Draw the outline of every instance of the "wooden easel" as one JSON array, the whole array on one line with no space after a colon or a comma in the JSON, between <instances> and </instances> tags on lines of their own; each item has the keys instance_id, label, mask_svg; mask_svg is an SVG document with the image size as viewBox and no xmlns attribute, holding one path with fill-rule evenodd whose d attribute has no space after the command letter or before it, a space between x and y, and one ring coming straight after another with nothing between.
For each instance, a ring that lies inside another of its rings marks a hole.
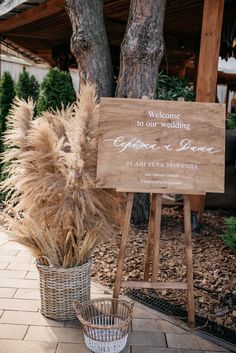
<instances>
[{"instance_id":1,"label":"wooden easel","mask_svg":"<svg viewBox=\"0 0 236 353\"><path fill-rule=\"evenodd\" d=\"M189 195L184 195L184 223L185 237L186 259L187 279L187 283L183 282L157 282L158 276L159 257L160 249L161 220L162 198L162 193L153 193L151 197L150 214L149 218L148 233L145 257L144 262L144 281L122 281L122 272L124 263L125 251L128 238L130 222L134 196L134 192L128 192L127 202L121 242L119 253L116 277L113 293L113 297L119 299L120 287L135 288L171 289L176 289L187 290L188 323L191 328L195 328L194 305L193 275L192 252L191 229L191 220L190 197ZM151 281L149 281L149 273L151 262L152 257L152 272Z\"/></svg>"}]
</instances>

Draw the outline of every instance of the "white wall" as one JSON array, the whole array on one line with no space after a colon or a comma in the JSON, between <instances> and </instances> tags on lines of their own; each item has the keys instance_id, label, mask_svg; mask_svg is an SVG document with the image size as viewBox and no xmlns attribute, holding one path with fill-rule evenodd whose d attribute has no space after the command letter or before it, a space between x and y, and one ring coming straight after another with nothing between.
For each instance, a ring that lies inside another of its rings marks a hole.
<instances>
[{"instance_id":1,"label":"white wall","mask_svg":"<svg viewBox=\"0 0 236 353\"><path fill-rule=\"evenodd\" d=\"M23 70L24 66L29 73L34 75L40 84L47 73L50 67L38 65L31 65L26 61L24 59L16 58L13 59L9 57L9 58L5 55L1 55L0 72L0 77L2 76L5 71L9 72L15 82L18 80L19 75ZM73 85L76 92L78 91L79 83L79 79L78 70L76 69L70 69L70 73L72 78Z\"/></svg>"},{"instance_id":2,"label":"white wall","mask_svg":"<svg viewBox=\"0 0 236 353\"><path fill-rule=\"evenodd\" d=\"M22 72L24 67L25 67L27 71L31 74L35 75L36 79L41 83L45 75L47 74L49 67L44 66L46 67L32 66L30 65L25 61L21 59L17 59L18 62L14 62L11 60L7 60L7 58L4 58L2 54L1 65L1 76L6 71L10 73L14 81L17 81L20 73Z\"/></svg>"}]
</instances>

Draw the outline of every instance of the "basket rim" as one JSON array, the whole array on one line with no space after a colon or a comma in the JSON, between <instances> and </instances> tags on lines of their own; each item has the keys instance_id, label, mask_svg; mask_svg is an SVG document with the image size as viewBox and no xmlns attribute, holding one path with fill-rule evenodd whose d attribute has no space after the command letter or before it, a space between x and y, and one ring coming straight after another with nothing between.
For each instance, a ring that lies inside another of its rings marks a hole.
<instances>
[{"instance_id":1,"label":"basket rim","mask_svg":"<svg viewBox=\"0 0 236 353\"><path fill-rule=\"evenodd\" d=\"M92 261L92 260L90 257L87 261L80 265L79 265L72 267L65 268L61 267L57 267L53 265L45 265L40 263L38 259L36 259L36 267L39 269L41 269L49 271L66 272L70 271L74 271L78 269L79 268L86 267L86 265L91 265Z\"/></svg>"},{"instance_id":2,"label":"basket rim","mask_svg":"<svg viewBox=\"0 0 236 353\"><path fill-rule=\"evenodd\" d=\"M87 326L95 329L108 330L121 328L129 324L132 318L133 309L134 303L132 302L125 301L124 299L120 299L110 298L102 297L104 298L98 298L92 299L88 302L90 303L82 304L78 301L80 300L75 300L73 303L73 307L76 313L77 317L84 326ZM78 314L78 310L75 304L79 304L80 308L83 309L87 306L90 305L95 302L105 302L105 301L119 304L123 304L128 310L129 311L129 315L127 319L126 319L121 323L113 325L101 325L93 324L83 318L79 312Z\"/></svg>"}]
</instances>

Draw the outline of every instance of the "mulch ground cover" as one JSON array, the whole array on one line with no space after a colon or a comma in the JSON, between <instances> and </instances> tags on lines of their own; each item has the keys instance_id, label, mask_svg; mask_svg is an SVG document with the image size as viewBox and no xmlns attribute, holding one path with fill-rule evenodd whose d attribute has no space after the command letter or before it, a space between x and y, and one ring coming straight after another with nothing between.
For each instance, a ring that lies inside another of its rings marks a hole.
<instances>
[{"instance_id":1,"label":"mulch ground cover","mask_svg":"<svg viewBox=\"0 0 236 353\"><path fill-rule=\"evenodd\" d=\"M193 246L194 281L195 297L195 312L200 315L232 329L236 330L236 254L231 250L226 247L221 237L225 226L224 219L232 215L235 215L235 211L215 210L206 210L204 214L203 224L198 231L193 232L192 236ZM179 206L173 207L164 207L162 213L161 250L159 272L159 281L175 280L180 281L186 281L185 252L185 248L183 228L183 212ZM119 235L114 243L102 243L98 249L94 252L92 274L93 280L103 285L110 287L114 285L119 246L121 237ZM143 264L147 234L147 229L136 228L132 226L130 231L129 242L126 251L126 255L125 264L123 272L123 279L143 280ZM162 298L172 303L180 305L186 308L186 291L174 290L157 290L156 294L158 298Z\"/></svg>"}]
</instances>

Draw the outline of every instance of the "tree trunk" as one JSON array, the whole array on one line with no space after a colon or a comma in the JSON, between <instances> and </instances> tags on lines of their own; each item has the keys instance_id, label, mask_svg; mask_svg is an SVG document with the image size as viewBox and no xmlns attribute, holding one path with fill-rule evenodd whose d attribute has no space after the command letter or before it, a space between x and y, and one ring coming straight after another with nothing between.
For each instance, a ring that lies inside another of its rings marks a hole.
<instances>
[{"instance_id":1,"label":"tree trunk","mask_svg":"<svg viewBox=\"0 0 236 353\"><path fill-rule=\"evenodd\" d=\"M121 46L120 65L120 70L116 92L116 97L140 98L144 96L151 98L155 98L157 77L160 63L162 59L164 51L163 28L166 3L166 0L150 0L146 1L140 0L131 0L129 14L128 22L125 35Z\"/></svg>"},{"instance_id":2,"label":"tree trunk","mask_svg":"<svg viewBox=\"0 0 236 353\"><path fill-rule=\"evenodd\" d=\"M71 39L71 50L77 61L80 79L88 79L93 82L95 82L98 88L98 96L113 96L113 74L112 65L108 42L104 24L103 11L103 0L66 0L66 8L72 24L73 33Z\"/></svg>"},{"instance_id":3,"label":"tree trunk","mask_svg":"<svg viewBox=\"0 0 236 353\"><path fill-rule=\"evenodd\" d=\"M166 0L130 0L130 6L128 22L125 35L121 46L120 65L120 69L116 94L117 97L140 98L144 96L151 98L155 97L159 65L162 59L164 50L163 29ZM80 78L87 78L96 83L98 87L98 96L113 96L113 76L111 58L104 24L103 11L103 0L65 0L66 4L66 8L72 24L73 32L71 40L71 50L77 60ZM134 224L143 223L147 220L149 211L149 199L147 194L141 194L136 200L133 215Z\"/></svg>"},{"instance_id":4,"label":"tree trunk","mask_svg":"<svg viewBox=\"0 0 236 353\"><path fill-rule=\"evenodd\" d=\"M129 14L128 22L125 35L121 46L120 65L120 69L116 93L116 97L141 98L145 95L151 99L156 97L156 88L159 66L163 56L164 50L163 30L166 0L150 0L146 1L140 0L131 0ZM132 218L134 224L139 225L147 223L149 215L149 194L135 194Z\"/></svg>"}]
</instances>

